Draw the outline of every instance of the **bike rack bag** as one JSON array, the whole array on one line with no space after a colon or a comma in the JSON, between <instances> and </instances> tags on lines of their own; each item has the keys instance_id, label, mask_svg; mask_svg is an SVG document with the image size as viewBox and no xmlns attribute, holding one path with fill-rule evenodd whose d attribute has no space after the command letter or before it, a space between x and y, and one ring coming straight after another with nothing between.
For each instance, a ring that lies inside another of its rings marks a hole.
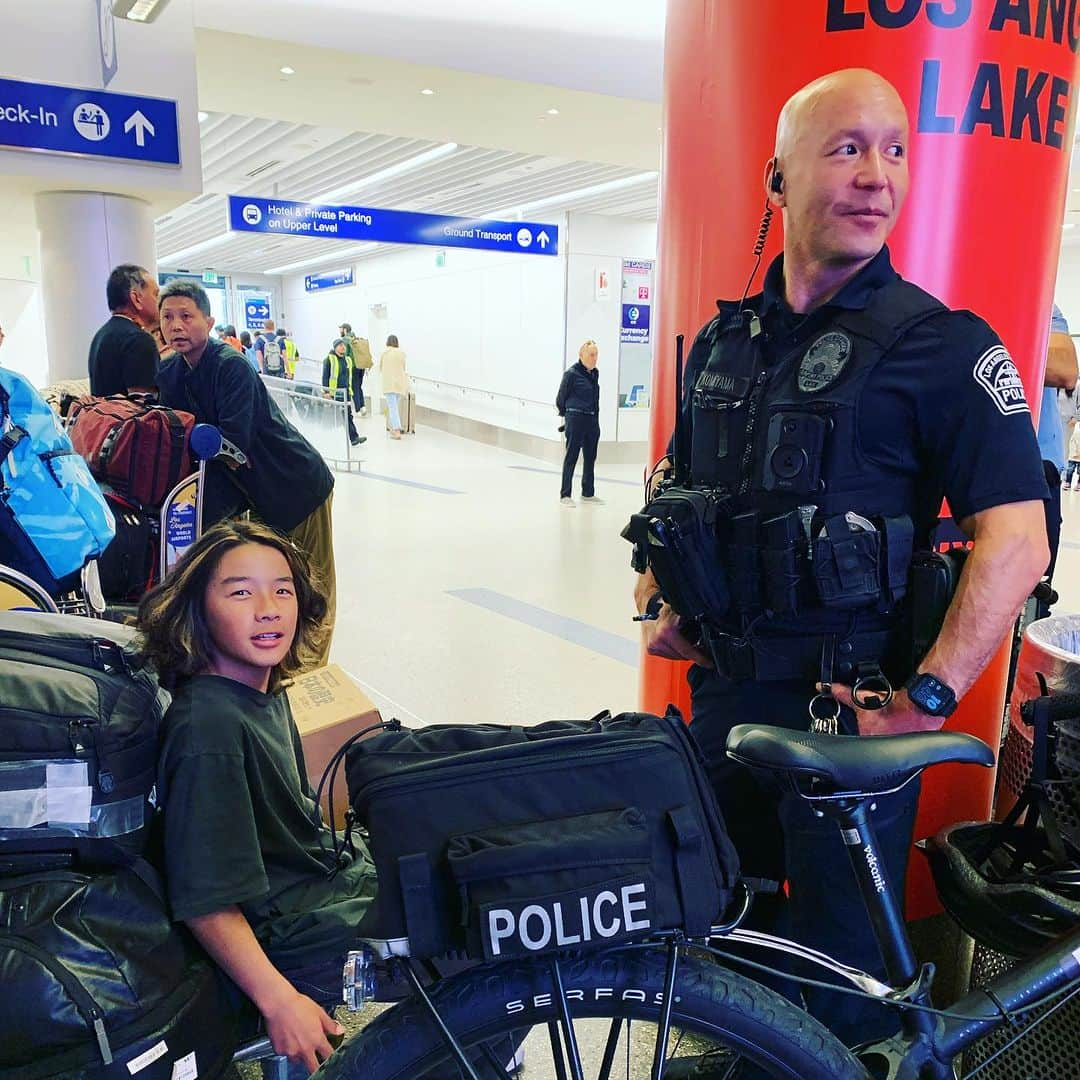
<instances>
[{"instance_id":1,"label":"bike rack bag","mask_svg":"<svg viewBox=\"0 0 1080 1080\"><path fill-rule=\"evenodd\" d=\"M605 713L589 721L554 721L527 728L490 725L391 730L353 744L345 758L348 786L354 815L367 829L380 884L376 901L360 925L360 937L391 943L390 951L428 957L461 952L479 960L534 955L568 949L584 951L679 928L692 937L705 936L726 908L738 875L738 863L696 748L677 710L663 716Z\"/></svg>"}]
</instances>

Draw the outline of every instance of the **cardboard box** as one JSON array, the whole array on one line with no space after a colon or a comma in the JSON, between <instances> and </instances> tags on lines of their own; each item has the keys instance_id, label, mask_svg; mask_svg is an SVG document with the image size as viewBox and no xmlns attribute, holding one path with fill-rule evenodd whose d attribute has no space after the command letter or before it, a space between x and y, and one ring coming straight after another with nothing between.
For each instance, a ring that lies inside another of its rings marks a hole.
<instances>
[{"instance_id":1,"label":"cardboard box","mask_svg":"<svg viewBox=\"0 0 1080 1080\"><path fill-rule=\"evenodd\" d=\"M332 664L298 676L287 689L288 700L301 738L309 782L316 792L325 767L337 749L349 738L364 729L380 722L381 717L375 706L339 665ZM341 828L348 805L344 761L339 769L333 792L336 823ZM323 818L329 822L329 794L325 791L322 802Z\"/></svg>"}]
</instances>

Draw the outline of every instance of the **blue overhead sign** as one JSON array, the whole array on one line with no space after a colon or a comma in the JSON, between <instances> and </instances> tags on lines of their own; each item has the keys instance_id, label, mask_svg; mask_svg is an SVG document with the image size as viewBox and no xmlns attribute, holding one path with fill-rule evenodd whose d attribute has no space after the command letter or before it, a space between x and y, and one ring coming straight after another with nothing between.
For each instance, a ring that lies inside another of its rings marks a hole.
<instances>
[{"instance_id":1,"label":"blue overhead sign","mask_svg":"<svg viewBox=\"0 0 1080 1080\"><path fill-rule=\"evenodd\" d=\"M266 321L270 320L270 302L268 298L248 296L245 300L245 309L246 327L250 330L262 330Z\"/></svg>"},{"instance_id":2,"label":"blue overhead sign","mask_svg":"<svg viewBox=\"0 0 1080 1080\"><path fill-rule=\"evenodd\" d=\"M336 287L349 286L354 285L353 268L351 267L342 270L319 273L305 276L305 289L308 293Z\"/></svg>"},{"instance_id":3,"label":"blue overhead sign","mask_svg":"<svg viewBox=\"0 0 1080 1080\"><path fill-rule=\"evenodd\" d=\"M149 164L180 166L180 153L176 101L6 79L0 79L0 147L126 160Z\"/></svg>"},{"instance_id":4,"label":"blue overhead sign","mask_svg":"<svg viewBox=\"0 0 1080 1080\"><path fill-rule=\"evenodd\" d=\"M229 196L229 226L236 231L265 233L337 240L350 240L457 247L535 255L556 255L558 251L558 226L543 223L498 221L353 206L323 205L253 197Z\"/></svg>"}]
</instances>

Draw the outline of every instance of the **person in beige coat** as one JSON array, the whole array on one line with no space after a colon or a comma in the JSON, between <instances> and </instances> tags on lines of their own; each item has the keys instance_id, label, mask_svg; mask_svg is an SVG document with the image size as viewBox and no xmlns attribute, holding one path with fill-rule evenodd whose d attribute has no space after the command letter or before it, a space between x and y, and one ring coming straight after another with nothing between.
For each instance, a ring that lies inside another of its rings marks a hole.
<instances>
[{"instance_id":1,"label":"person in beige coat","mask_svg":"<svg viewBox=\"0 0 1080 1080\"><path fill-rule=\"evenodd\" d=\"M400 348L397 336L392 334L387 337L386 348L379 358L379 368L382 384L382 390L387 402L388 418L391 438L401 439L402 425L399 406L400 398L409 394L410 390L409 378L406 372L406 353Z\"/></svg>"}]
</instances>

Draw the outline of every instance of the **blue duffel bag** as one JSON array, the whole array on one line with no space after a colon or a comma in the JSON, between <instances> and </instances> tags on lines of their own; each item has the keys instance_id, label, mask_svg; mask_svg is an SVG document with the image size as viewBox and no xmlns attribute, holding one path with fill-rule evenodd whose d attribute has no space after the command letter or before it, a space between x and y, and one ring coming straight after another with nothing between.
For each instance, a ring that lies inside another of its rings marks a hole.
<instances>
[{"instance_id":1,"label":"blue duffel bag","mask_svg":"<svg viewBox=\"0 0 1080 1080\"><path fill-rule=\"evenodd\" d=\"M115 535L115 522L111 512L85 461L77 453L55 414L28 380L9 369L0 368L0 561L29 576L55 596L78 585L78 574L88 561L101 555Z\"/></svg>"}]
</instances>

